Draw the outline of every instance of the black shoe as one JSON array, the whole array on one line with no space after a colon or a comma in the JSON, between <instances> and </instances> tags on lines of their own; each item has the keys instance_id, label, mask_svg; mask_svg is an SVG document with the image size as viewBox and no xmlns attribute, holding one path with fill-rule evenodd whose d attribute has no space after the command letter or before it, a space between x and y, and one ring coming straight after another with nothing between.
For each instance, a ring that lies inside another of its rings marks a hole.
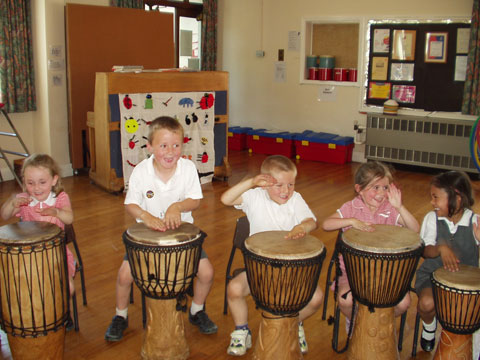
<instances>
[{"instance_id":1,"label":"black shoe","mask_svg":"<svg viewBox=\"0 0 480 360\"><path fill-rule=\"evenodd\" d=\"M218 329L217 325L210 320L208 316L204 310L202 310L193 315L192 316L189 310L189 321L194 325L198 326L199 329L201 333L206 334L211 334L216 333Z\"/></svg>"},{"instance_id":2,"label":"black shoe","mask_svg":"<svg viewBox=\"0 0 480 360\"><path fill-rule=\"evenodd\" d=\"M74 323L70 315L69 314L65 323L65 325L66 331L70 331L74 329Z\"/></svg>"},{"instance_id":3,"label":"black shoe","mask_svg":"<svg viewBox=\"0 0 480 360\"><path fill-rule=\"evenodd\" d=\"M112 321L105 334L105 340L110 341L118 341L122 339L123 337L123 332L128 326L128 317L126 320L124 317L116 315L112 320Z\"/></svg>"},{"instance_id":4,"label":"black shoe","mask_svg":"<svg viewBox=\"0 0 480 360\"><path fill-rule=\"evenodd\" d=\"M427 340L422 337L420 342L422 349L426 352L430 352L434 349L435 345L435 336L433 339L429 340Z\"/></svg>"}]
</instances>

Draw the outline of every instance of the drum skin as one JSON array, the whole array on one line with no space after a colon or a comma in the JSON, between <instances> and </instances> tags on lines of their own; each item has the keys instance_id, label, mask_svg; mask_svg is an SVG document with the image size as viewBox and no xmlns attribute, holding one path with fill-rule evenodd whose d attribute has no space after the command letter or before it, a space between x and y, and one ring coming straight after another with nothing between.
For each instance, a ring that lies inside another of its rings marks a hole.
<instances>
[{"instance_id":1,"label":"drum skin","mask_svg":"<svg viewBox=\"0 0 480 360\"><path fill-rule=\"evenodd\" d=\"M189 357L189 348L185 337L183 313L176 309L177 297L183 295L187 289L191 286L197 271L201 253L201 246L205 235L195 225L183 222L179 228L162 232L149 229L141 222L128 228L123 237L127 252L129 262L135 283L146 297L146 308L147 322L140 354L142 359L155 360L183 360Z\"/></svg>"},{"instance_id":2,"label":"drum skin","mask_svg":"<svg viewBox=\"0 0 480 360\"><path fill-rule=\"evenodd\" d=\"M458 272L451 272L443 268L438 269L432 273L431 278L437 318L442 326L440 338L435 354L434 359L472 359L472 333L480 328L480 268L461 264L460 263Z\"/></svg>"},{"instance_id":3,"label":"drum skin","mask_svg":"<svg viewBox=\"0 0 480 360\"><path fill-rule=\"evenodd\" d=\"M246 239L243 251L246 267L247 276L251 293L258 307L264 310L260 324L258 336L252 356L253 359L283 359L290 360L303 358L298 341L298 313L311 299L317 287L319 275L326 251L322 242L313 236L308 235L300 239L285 239L287 231L268 231L255 234Z\"/></svg>"},{"instance_id":4,"label":"drum skin","mask_svg":"<svg viewBox=\"0 0 480 360\"><path fill-rule=\"evenodd\" d=\"M8 336L12 357L20 359L63 359L65 331L64 325L68 311L68 277L66 263L66 252L63 231L56 225L44 222L20 222L0 227L0 292L2 312L2 326Z\"/></svg>"},{"instance_id":5,"label":"drum skin","mask_svg":"<svg viewBox=\"0 0 480 360\"><path fill-rule=\"evenodd\" d=\"M394 314L394 306L400 302L407 293L416 269L423 247L418 234L406 228L386 225L374 225L375 232L363 232L352 228L344 232L339 245L345 264L349 281L356 303L354 329L350 342L347 355L348 359L362 360L379 359L399 359Z\"/></svg>"}]
</instances>

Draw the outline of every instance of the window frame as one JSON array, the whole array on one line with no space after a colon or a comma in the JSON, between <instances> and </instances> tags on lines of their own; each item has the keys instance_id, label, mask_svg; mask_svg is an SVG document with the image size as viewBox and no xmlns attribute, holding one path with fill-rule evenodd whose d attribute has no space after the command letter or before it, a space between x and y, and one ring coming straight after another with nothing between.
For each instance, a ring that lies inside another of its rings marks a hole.
<instances>
[{"instance_id":1,"label":"window frame","mask_svg":"<svg viewBox=\"0 0 480 360\"><path fill-rule=\"evenodd\" d=\"M198 4L190 3L189 0L178 1L166 0L143 0L144 6L148 6L150 12L152 7L157 5L171 7L175 8L174 17L174 33L175 55L175 66L179 67L180 52L179 45L179 35L180 31L179 27L180 21L180 17L185 17L194 18L198 20L196 21L201 21L203 9L203 4Z\"/></svg>"}]
</instances>

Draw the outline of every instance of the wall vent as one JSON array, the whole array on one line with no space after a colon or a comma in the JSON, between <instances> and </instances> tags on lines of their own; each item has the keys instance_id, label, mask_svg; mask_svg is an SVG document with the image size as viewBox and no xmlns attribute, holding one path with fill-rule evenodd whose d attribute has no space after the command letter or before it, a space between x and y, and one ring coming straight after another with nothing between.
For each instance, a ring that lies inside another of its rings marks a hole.
<instances>
[{"instance_id":1,"label":"wall vent","mask_svg":"<svg viewBox=\"0 0 480 360\"><path fill-rule=\"evenodd\" d=\"M470 172L479 173L470 156L469 143L469 136L474 122L467 120L397 115L393 116L380 114L367 114L367 129L365 153L366 158L375 160L454 170L460 170Z\"/></svg>"}]
</instances>

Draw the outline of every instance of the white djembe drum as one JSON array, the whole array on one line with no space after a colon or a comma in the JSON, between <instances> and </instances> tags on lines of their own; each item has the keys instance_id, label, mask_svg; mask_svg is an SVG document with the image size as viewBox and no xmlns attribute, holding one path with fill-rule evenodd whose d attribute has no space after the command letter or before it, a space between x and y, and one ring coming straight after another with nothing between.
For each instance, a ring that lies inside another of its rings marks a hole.
<instances>
[{"instance_id":1,"label":"white djembe drum","mask_svg":"<svg viewBox=\"0 0 480 360\"><path fill-rule=\"evenodd\" d=\"M300 239L285 239L286 231L268 231L255 234L246 239L243 251L247 277L252 297L259 308L263 310L258 339L256 343L253 355L253 359L282 359L286 360L303 358L298 341L298 312L308 304L316 290L320 273L326 250L322 242L313 236L308 235Z\"/></svg>"},{"instance_id":2,"label":"white djembe drum","mask_svg":"<svg viewBox=\"0 0 480 360\"><path fill-rule=\"evenodd\" d=\"M68 314L69 287L64 232L56 225L45 222L20 222L0 227L0 282L1 324L2 328L7 334L12 355L14 359L63 359L64 351L65 329L64 325Z\"/></svg>"},{"instance_id":3,"label":"white djembe drum","mask_svg":"<svg viewBox=\"0 0 480 360\"><path fill-rule=\"evenodd\" d=\"M338 245L344 259L347 275L354 299L359 303L355 319L354 331L349 345L348 354L348 359L399 359L396 332L394 320L394 307L402 300L409 290L423 247L418 234L406 228L386 225L375 225L375 232L365 232L352 228L344 232Z\"/></svg>"},{"instance_id":4,"label":"white djembe drum","mask_svg":"<svg viewBox=\"0 0 480 360\"><path fill-rule=\"evenodd\" d=\"M183 222L179 228L162 232L149 229L142 223L138 223L127 229L123 236L128 258L135 284L146 297L147 317L147 322L141 354L142 359L186 359L189 355L189 348L185 337L182 313L176 310L177 298L185 293L190 287L197 272L205 234L192 224Z\"/></svg>"},{"instance_id":5,"label":"white djembe drum","mask_svg":"<svg viewBox=\"0 0 480 360\"><path fill-rule=\"evenodd\" d=\"M432 286L434 297L435 307L437 318L442 326L442 331L434 359L472 359L472 334L480 328L480 268L461 264L460 263L458 272L453 272L440 268L433 272L431 276Z\"/></svg>"}]
</instances>

